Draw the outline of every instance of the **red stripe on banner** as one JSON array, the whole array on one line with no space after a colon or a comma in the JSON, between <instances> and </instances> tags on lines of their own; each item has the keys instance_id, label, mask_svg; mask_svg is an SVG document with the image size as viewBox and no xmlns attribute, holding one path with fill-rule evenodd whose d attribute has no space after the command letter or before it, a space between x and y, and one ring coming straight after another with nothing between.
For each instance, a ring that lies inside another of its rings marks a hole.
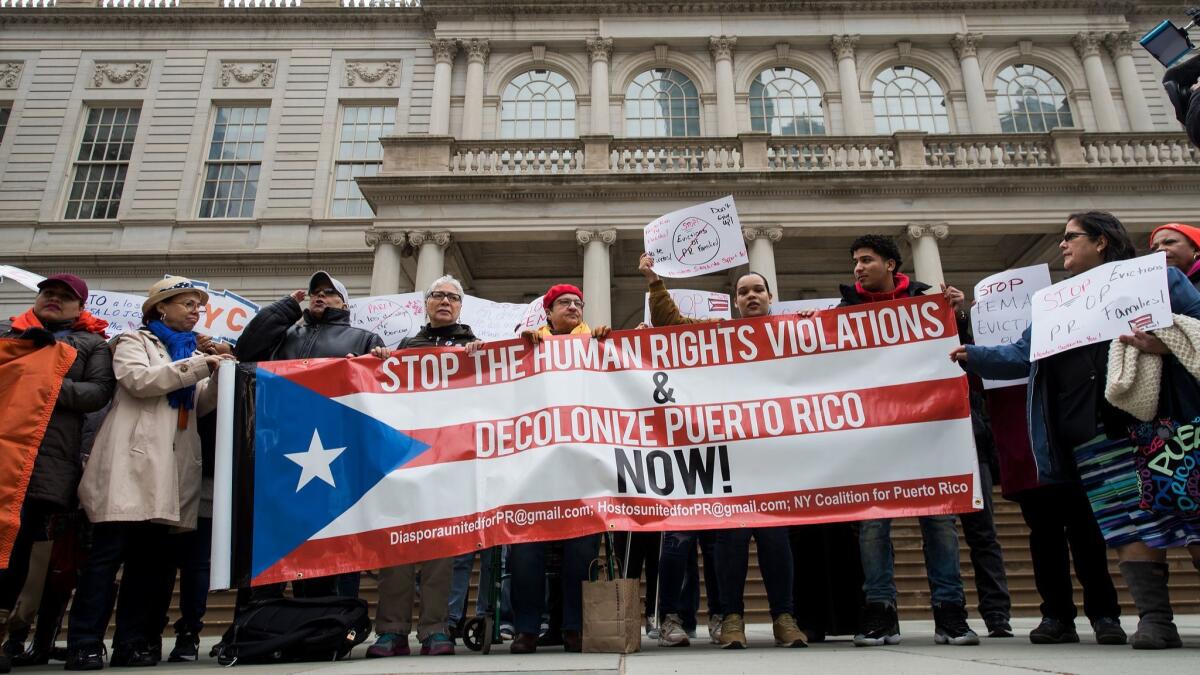
<instances>
[{"instance_id":1,"label":"red stripe on banner","mask_svg":"<svg viewBox=\"0 0 1200 675\"><path fill-rule=\"evenodd\" d=\"M368 356L351 359L318 359L259 363L259 367L284 376L300 385L332 398L358 393L410 393L501 384L547 372L573 371L672 370L754 362L891 346L957 336L953 312L941 295L931 295L854 307L827 310L814 317L778 316L629 331L616 331L606 340L594 340L587 336L562 336L549 338L535 350L520 339L490 342L474 357L467 357L463 348L410 349L398 351L384 361Z\"/></svg>"},{"instance_id":2,"label":"red stripe on banner","mask_svg":"<svg viewBox=\"0 0 1200 675\"><path fill-rule=\"evenodd\" d=\"M858 520L962 513L979 509L983 504L972 504L973 475L961 475L726 498L658 500L641 497L608 497L507 506L470 516L441 519L308 542L251 581L255 585L365 570L449 557L497 545L566 539L606 531L661 531L797 525Z\"/></svg>"},{"instance_id":3,"label":"red stripe on banner","mask_svg":"<svg viewBox=\"0 0 1200 675\"><path fill-rule=\"evenodd\" d=\"M407 464L405 468L481 458L497 458L532 449L564 444L601 445L664 448L799 435L966 418L970 415L966 375L956 378L922 381L889 386L800 396L686 406L664 406L631 410L586 406L555 406L508 419L486 420L439 428L403 432L432 447Z\"/></svg>"}]
</instances>

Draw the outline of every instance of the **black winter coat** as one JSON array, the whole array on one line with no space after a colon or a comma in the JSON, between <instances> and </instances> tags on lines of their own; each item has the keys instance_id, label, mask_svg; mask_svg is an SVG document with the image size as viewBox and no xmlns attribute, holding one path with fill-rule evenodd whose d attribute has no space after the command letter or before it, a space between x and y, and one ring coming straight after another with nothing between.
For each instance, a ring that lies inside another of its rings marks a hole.
<instances>
[{"instance_id":1,"label":"black winter coat","mask_svg":"<svg viewBox=\"0 0 1200 675\"><path fill-rule=\"evenodd\" d=\"M352 354L356 356L367 354L375 347L385 345L378 335L350 325L350 312L346 309L327 308L320 319L313 317L307 310L301 311L299 304L289 296L262 309L245 328L235 347L235 354L240 361L273 361L312 358L337 358Z\"/></svg>"},{"instance_id":2,"label":"black winter coat","mask_svg":"<svg viewBox=\"0 0 1200 675\"><path fill-rule=\"evenodd\" d=\"M66 375L38 452L26 493L26 498L41 501L65 511L75 507L76 491L82 475L81 450L85 415L103 408L112 398L116 385L110 348L103 336L80 330L73 330L57 340L76 348L77 356ZM14 330L9 322L0 322L0 337L20 337L21 332Z\"/></svg>"},{"instance_id":3,"label":"black winter coat","mask_svg":"<svg viewBox=\"0 0 1200 675\"><path fill-rule=\"evenodd\" d=\"M448 326L434 328L429 324L424 325L417 335L405 339L398 345L397 349L461 346L478 340L468 325L456 323Z\"/></svg>"}]
</instances>

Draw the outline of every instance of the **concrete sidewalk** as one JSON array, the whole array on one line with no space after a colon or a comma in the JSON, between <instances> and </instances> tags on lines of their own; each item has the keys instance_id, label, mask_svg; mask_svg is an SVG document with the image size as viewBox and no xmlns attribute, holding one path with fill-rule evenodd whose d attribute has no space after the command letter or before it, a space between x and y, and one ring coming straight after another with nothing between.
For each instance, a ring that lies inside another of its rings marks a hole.
<instances>
[{"instance_id":1,"label":"concrete sidewalk","mask_svg":"<svg viewBox=\"0 0 1200 675\"><path fill-rule=\"evenodd\" d=\"M308 663L267 666L237 666L237 673L484 673L506 675L551 672L579 675L634 675L668 673L790 673L803 671L835 674L874 673L886 675L921 674L962 675L966 673L1090 673L1124 675L1135 673L1200 673L1200 614L1177 617L1185 648L1158 652L1134 651L1130 647L1096 646L1084 619L1077 622L1082 641L1081 645L1035 646L1027 641L1027 632L1037 625L1037 619L1014 620L1015 639L985 639L979 647L955 647L934 645L932 620L902 622L903 643L893 647L855 648L848 639L833 640L804 649L774 648L769 624L749 626L750 650L719 650L702 636L688 648L665 649L645 638L642 652L625 656L605 654L565 654L561 648L546 648L533 655L517 656L509 654L505 643L487 657L461 647L455 657L411 656L377 660L365 660L366 643L355 650L351 660L327 664ZM221 667L206 657L196 664L166 664L143 672L184 674L215 671ZM13 672L62 671L60 662L46 666L18 669ZM1123 626L1132 634L1137 619L1126 616ZM215 641L210 637L201 643L204 655Z\"/></svg>"}]
</instances>

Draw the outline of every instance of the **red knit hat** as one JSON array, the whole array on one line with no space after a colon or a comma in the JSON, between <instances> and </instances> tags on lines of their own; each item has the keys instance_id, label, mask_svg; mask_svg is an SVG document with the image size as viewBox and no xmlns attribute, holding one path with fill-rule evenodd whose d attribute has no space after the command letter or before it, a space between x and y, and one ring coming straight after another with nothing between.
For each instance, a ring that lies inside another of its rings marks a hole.
<instances>
[{"instance_id":1,"label":"red knit hat","mask_svg":"<svg viewBox=\"0 0 1200 675\"><path fill-rule=\"evenodd\" d=\"M1169 223L1154 229L1150 236L1150 241L1152 246L1154 238L1159 231L1165 229L1170 229L1178 232L1191 242L1194 248L1200 250L1200 228L1180 223Z\"/></svg>"},{"instance_id":2,"label":"red knit hat","mask_svg":"<svg viewBox=\"0 0 1200 675\"><path fill-rule=\"evenodd\" d=\"M566 284L558 284L550 288L543 297L543 308L548 314L555 300L561 296L567 294L572 294L576 295L583 300L583 294L581 290L574 285Z\"/></svg>"}]
</instances>

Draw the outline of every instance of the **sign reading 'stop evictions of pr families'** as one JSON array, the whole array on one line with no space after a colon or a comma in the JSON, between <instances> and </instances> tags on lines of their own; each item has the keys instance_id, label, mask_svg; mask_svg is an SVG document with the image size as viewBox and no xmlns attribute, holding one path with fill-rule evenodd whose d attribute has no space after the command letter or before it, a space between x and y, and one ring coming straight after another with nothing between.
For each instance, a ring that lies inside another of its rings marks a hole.
<instances>
[{"instance_id":1,"label":"sign reading 'stop evictions of pr families'","mask_svg":"<svg viewBox=\"0 0 1200 675\"><path fill-rule=\"evenodd\" d=\"M1108 263L1038 291L1033 297L1032 316L1031 359L1040 359L1078 347L1114 339L1137 330L1147 331L1173 325L1167 281L1165 253L1159 252L1142 257Z\"/></svg>"},{"instance_id":2,"label":"sign reading 'stop evictions of pr families'","mask_svg":"<svg viewBox=\"0 0 1200 675\"><path fill-rule=\"evenodd\" d=\"M653 270L661 276L676 278L692 277L749 263L738 214L732 196L726 197L669 213L649 223L644 230L645 249L654 259Z\"/></svg>"},{"instance_id":3,"label":"sign reading 'stop evictions of pr families'","mask_svg":"<svg viewBox=\"0 0 1200 675\"><path fill-rule=\"evenodd\" d=\"M985 278L974 287L974 304L971 311L972 327L976 344L983 346L992 346L1017 342L1031 322L1033 294L1051 284L1048 264L1012 269ZM1013 380L983 380L985 388L989 389L1024 384L1028 378Z\"/></svg>"}]
</instances>

